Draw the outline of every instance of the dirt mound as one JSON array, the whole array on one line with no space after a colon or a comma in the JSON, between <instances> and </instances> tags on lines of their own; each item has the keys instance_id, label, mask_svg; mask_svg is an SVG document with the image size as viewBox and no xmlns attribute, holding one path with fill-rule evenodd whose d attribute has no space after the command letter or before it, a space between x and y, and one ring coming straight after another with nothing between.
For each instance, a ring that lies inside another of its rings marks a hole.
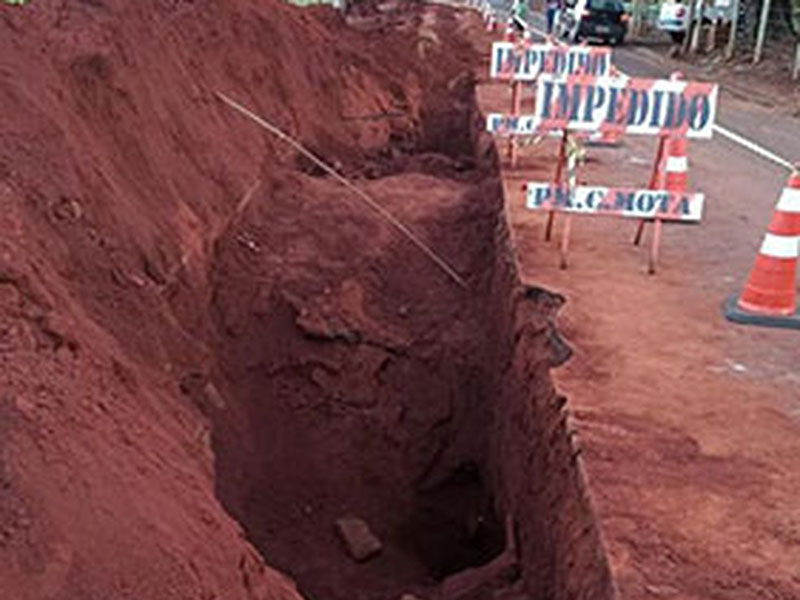
<instances>
[{"instance_id":1,"label":"dirt mound","mask_svg":"<svg viewBox=\"0 0 800 600\"><path fill-rule=\"evenodd\" d=\"M0 8L3 125L0 144L0 581L13 598L297 598L293 583L264 564L262 556L318 598L390 598L407 589L432 591L444 578L488 561L510 546L523 565L494 586L524 586L543 597L563 597L580 589L606 594L609 580L579 476L563 478L574 462L562 410L546 371L567 356L544 308L518 292L507 245L495 156L479 135L473 95L475 54L457 33L466 23L452 11L414 5L348 26L333 10L298 10L273 0L103 0ZM218 101L217 91L233 97L298 139L362 186L416 230L465 277L469 290L460 289L404 238L308 161ZM384 543L380 557L356 566L337 544L332 523L350 513L367 520ZM485 597L486 586L473 586L465 597ZM562 508L564 517L551 528L546 522Z\"/></svg>"}]
</instances>

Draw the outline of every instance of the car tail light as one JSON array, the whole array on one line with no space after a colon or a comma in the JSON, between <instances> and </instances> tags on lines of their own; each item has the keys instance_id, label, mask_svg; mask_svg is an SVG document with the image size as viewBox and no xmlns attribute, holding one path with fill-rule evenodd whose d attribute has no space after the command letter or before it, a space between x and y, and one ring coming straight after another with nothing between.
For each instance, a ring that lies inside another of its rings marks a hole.
<instances>
[{"instance_id":1,"label":"car tail light","mask_svg":"<svg viewBox=\"0 0 800 600\"><path fill-rule=\"evenodd\" d=\"M680 18L684 17L685 13L686 13L685 8L681 7L677 9L676 14L677 17Z\"/></svg>"}]
</instances>

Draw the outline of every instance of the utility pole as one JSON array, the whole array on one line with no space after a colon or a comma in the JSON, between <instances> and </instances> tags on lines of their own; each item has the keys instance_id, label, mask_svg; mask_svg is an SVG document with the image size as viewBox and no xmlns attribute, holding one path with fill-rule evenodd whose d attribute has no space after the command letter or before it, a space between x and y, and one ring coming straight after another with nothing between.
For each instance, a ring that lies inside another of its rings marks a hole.
<instances>
[{"instance_id":1,"label":"utility pole","mask_svg":"<svg viewBox=\"0 0 800 600\"><path fill-rule=\"evenodd\" d=\"M730 18L730 31L725 53L726 60L731 60L734 53L738 26L739 10L739 6L740 0L733 0L731 5L732 7L732 12Z\"/></svg>"},{"instance_id":2,"label":"utility pole","mask_svg":"<svg viewBox=\"0 0 800 600\"><path fill-rule=\"evenodd\" d=\"M755 49L753 61L754 64L760 62L766 35L770 6L770 0L763 0L762 9L759 24L758 34Z\"/></svg>"},{"instance_id":3,"label":"utility pole","mask_svg":"<svg viewBox=\"0 0 800 600\"><path fill-rule=\"evenodd\" d=\"M798 42L796 47L794 64L793 69L792 79L796 81L800 76L800 42Z\"/></svg>"},{"instance_id":4,"label":"utility pole","mask_svg":"<svg viewBox=\"0 0 800 600\"><path fill-rule=\"evenodd\" d=\"M641 34L643 17L642 12L642 0L633 0L631 9L632 13L631 33L635 35Z\"/></svg>"},{"instance_id":5,"label":"utility pole","mask_svg":"<svg viewBox=\"0 0 800 600\"><path fill-rule=\"evenodd\" d=\"M712 19L710 27L707 33L705 51L707 55L713 52L716 46L717 31L718 27L719 20L716 14Z\"/></svg>"}]
</instances>

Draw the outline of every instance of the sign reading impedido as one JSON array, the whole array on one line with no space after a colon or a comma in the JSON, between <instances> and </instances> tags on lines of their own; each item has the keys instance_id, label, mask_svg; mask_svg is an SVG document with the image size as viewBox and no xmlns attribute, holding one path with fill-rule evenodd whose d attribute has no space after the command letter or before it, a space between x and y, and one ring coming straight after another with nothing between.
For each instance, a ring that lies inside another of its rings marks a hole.
<instances>
[{"instance_id":1,"label":"sign reading impedido","mask_svg":"<svg viewBox=\"0 0 800 600\"><path fill-rule=\"evenodd\" d=\"M575 131L609 131L620 133L652 135L669 134L697 138L711 138L717 110L718 85L714 84L683 81L581 76L561 77L542 74L538 80L534 114L517 116L492 113L487 116L487 130L498 135L531 135L549 130L566 128Z\"/></svg>"},{"instance_id":2,"label":"sign reading impedido","mask_svg":"<svg viewBox=\"0 0 800 600\"><path fill-rule=\"evenodd\" d=\"M495 42L492 46L490 69L490 77L498 79L528 81L533 81L541 74L551 74L561 76L583 74L597 77L610 75L611 65L611 49L607 47L559 46L551 44L538 44L522 46L507 42Z\"/></svg>"},{"instance_id":3,"label":"sign reading impedido","mask_svg":"<svg viewBox=\"0 0 800 600\"><path fill-rule=\"evenodd\" d=\"M617 216L644 219L658 218L665 220L689 222L699 222L702 217L704 195L699 193L679 194L662 190L657 190L579 186L572 191L565 186L560 186L549 183L532 182L527 184L526 208L533 210L550 210L564 212Z\"/></svg>"}]
</instances>

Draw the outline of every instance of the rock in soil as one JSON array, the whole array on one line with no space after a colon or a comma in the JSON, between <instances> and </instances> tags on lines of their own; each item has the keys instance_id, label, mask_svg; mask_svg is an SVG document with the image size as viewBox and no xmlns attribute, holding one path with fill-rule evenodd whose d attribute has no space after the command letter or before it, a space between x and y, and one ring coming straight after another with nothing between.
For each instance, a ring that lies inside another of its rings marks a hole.
<instances>
[{"instance_id":1,"label":"rock in soil","mask_svg":"<svg viewBox=\"0 0 800 600\"><path fill-rule=\"evenodd\" d=\"M372 532L366 522L360 519L351 517L337 519L335 526L337 533L344 543L348 552L355 561L363 562L379 554L382 548L381 542L378 539Z\"/></svg>"}]
</instances>

